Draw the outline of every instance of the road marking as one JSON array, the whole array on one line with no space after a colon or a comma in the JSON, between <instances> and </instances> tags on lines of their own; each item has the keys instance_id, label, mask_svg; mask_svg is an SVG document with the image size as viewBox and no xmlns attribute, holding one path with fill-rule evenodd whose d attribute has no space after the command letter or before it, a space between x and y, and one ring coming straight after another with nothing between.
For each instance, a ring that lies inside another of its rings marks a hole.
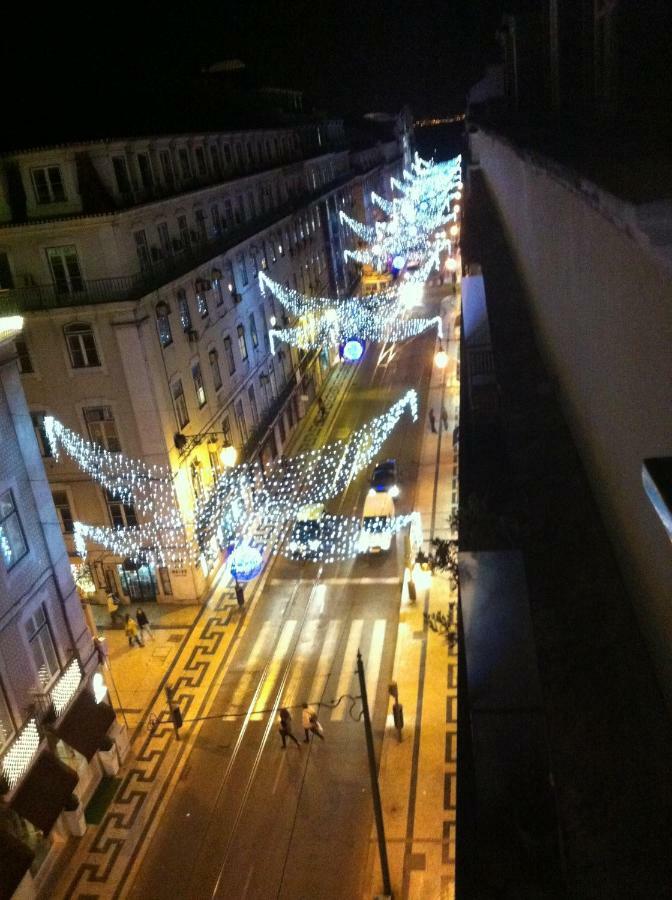
<instances>
[{"instance_id":1,"label":"road marking","mask_svg":"<svg viewBox=\"0 0 672 900\"><path fill-rule=\"evenodd\" d=\"M307 695L307 699L310 704L317 704L322 698L325 686L330 674L334 656L336 651L339 636L340 624L340 620L330 620L327 630L312 683Z\"/></svg>"},{"instance_id":2,"label":"road marking","mask_svg":"<svg viewBox=\"0 0 672 900\"><path fill-rule=\"evenodd\" d=\"M257 678L259 665L264 656L265 645L268 641L273 624L271 621L265 621L262 625L259 633L245 664L245 669L239 680L229 705L234 709L243 709L249 702L249 694L253 679Z\"/></svg>"},{"instance_id":3,"label":"road marking","mask_svg":"<svg viewBox=\"0 0 672 900\"><path fill-rule=\"evenodd\" d=\"M397 576L381 577L383 578L363 577L359 578L343 577L323 578L320 585L344 585L348 584L353 585L372 585L376 584L387 585L400 585L402 580ZM294 579L288 579L277 578L269 580L271 585L287 584Z\"/></svg>"},{"instance_id":4,"label":"road marking","mask_svg":"<svg viewBox=\"0 0 672 900\"><path fill-rule=\"evenodd\" d=\"M297 697L299 686L304 674L305 669L315 649L316 635L320 621L319 619L310 619L306 624L297 643L292 664L292 672L284 690L281 705L288 708L307 699L305 696Z\"/></svg>"},{"instance_id":5,"label":"road marking","mask_svg":"<svg viewBox=\"0 0 672 900\"><path fill-rule=\"evenodd\" d=\"M255 705L255 710L263 710L266 706L270 699L274 684L279 675L284 662L284 658L289 650L294 632L297 626L297 620L288 620L283 627L280 637L273 653L273 658L263 686ZM251 717L251 721L262 721L264 717L261 712L254 712Z\"/></svg>"},{"instance_id":6,"label":"road marking","mask_svg":"<svg viewBox=\"0 0 672 900\"><path fill-rule=\"evenodd\" d=\"M371 642L365 668L367 683L367 694L371 716L373 714L380 673L387 621L384 619L377 619L374 626Z\"/></svg>"},{"instance_id":7,"label":"road marking","mask_svg":"<svg viewBox=\"0 0 672 900\"><path fill-rule=\"evenodd\" d=\"M342 694L353 693L350 688L355 675L356 655L360 643L364 620L358 619L352 621L350 629L341 671L336 690L333 699L338 699ZM343 721L349 706L348 700L344 700L331 711L331 721Z\"/></svg>"}]
</instances>

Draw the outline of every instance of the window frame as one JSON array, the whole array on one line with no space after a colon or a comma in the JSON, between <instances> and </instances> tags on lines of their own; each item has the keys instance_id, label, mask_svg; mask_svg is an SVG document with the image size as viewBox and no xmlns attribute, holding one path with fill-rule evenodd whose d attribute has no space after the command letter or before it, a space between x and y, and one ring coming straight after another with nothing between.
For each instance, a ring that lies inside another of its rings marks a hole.
<instances>
[{"instance_id":1,"label":"window frame","mask_svg":"<svg viewBox=\"0 0 672 900\"><path fill-rule=\"evenodd\" d=\"M118 529L138 526L138 519L134 504L125 502L117 497L114 492L107 489L103 489L108 514L111 524L114 529ZM113 510L113 506L116 510L116 516Z\"/></svg>"},{"instance_id":2,"label":"window frame","mask_svg":"<svg viewBox=\"0 0 672 900\"><path fill-rule=\"evenodd\" d=\"M217 347L211 347L208 351L208 356L215 392L217 392L223 387L223 381L220 364L219 363L219 353Z\"/></svg>"},{"instance_id":3,"label":"window frame","mask_svg":"<svg viewBox=\"0 0 672 900\"><path fill-rule=\"evenodd\" d=\"M194 389L197 401L198 408L201 409L207 404L207 399L201 366L200 359L197 359L192 362L190 367Z\"/></svg>"},{"instance_id":4,"label":"window frame","mask_svg":"<svg viewBox=\"0 0 672 900\"><path fill-rule=\"evenodd\" d=\"M26 339L25 334L14 339L15 348L17 353L17 363L20 374L34 374L35 370Z\"/></svg>"},{"instance_id":5,"label":"window frame","mask_svg":"<svg viewBox=\"0 0 672 900\"><path fill-rule=\"evenodd\" d=\"M48 615L44 604L40 604L32 614L28 616L24 623L30 646L32 659L36 666L39 683L45 691L51 686L61 673L61 664ZM40 649L45 668L48 673L48 678L44 678L40 675L41 667L35 653L36 646ZM52 653L55 664L54 669L44 648L46 643L45 638L48 638L48 645ZM41 622L36 618L40 612L42 617ZM29 623L34 626L34 630L30 630Z\"/></svg>"},{"instance_id":6,"label":"window frame","mask_svg":"<svg viewBox=\"0 0 672 900\"><path fill-rule=\"evenodd\" d=\"M179 429L184 429L190 422L188 409L182 381L181 377L177 377L171 383L171 396ZM175 391L179 385L179 392Z\"/></svg>"},{"instance_id":7,"label":"window frame","mask_svg":"<svg viewBox=\"0 0 672 900\"><path fill-rule=\"evenodd\" d=\"M74 534L74 522L75 520L69 494L66 488L62 488L52 485L51 488L52 497L61 529L62 534ZM57 499L57 494L63 499Z\"/></svg>"},{"instance_id":8,"label":"window frame","mask_svg":"<svg viewBox=\"0 0 672 900\"><path fill-rule=\"evenodd\" d=\"M92 323L82 322L74 322L62 327L72 369L80 369L99 368L103 365L98 349L95 334ZM78 351L84 361L82 364L76 364L74 353ZM86 346L84 340L87 335L91 337L92 348ZM72 344L70 339L76 339L77 350ZM89 360L95 357L95 363Z\"/></svg>"},{"instance_id":9,"label":"window frame","mask_svg":"<svg viewBox=\"0 0 672 900\"><path fill-rule=\"evenodd\" d=\"M113 411L111 406L107 404L102 404L95 406L82 407L82 412L88 435L90 440L110 453L122 453L121 444ZM101 416L96 418L90 414L101 412ZM102 424L104 426L107 422L107 427L95 427ZM93 436L99 431L99 436Z\"/></svg>"},{"instance_id":10,"label":"window frame","mask_svg":"<svg viewBox=\"0 0 672 900\"><path fill-rule=\"evenodd\" d=\"M68 202L60 166L59 164L34 167L30 168L31 178L35 200L37 205L45 205ZM46 192L40 193L36 179L37 173L40 173L44 179L43 187L46 188ZM59 174L57 180L52 178L53 171Z\"/></svg>"},{"instance_id":11,"label":"window frame","mask_svg":"<svg viewBox=\"0 0 672 900\"><path fill-rule=\"evenodd\" d=\"M0 510L0 555L2 555L5 568L7 572L11 571L21 560L27 556L29 552L29 548L25 533L12 488L8 488L0 493L0 501L9 495L11 506L11 511L5 514ZM17 531L23 544L23 548L19 555L15 555L16 551L7 535L4 525L8 521L14 517L16 518ZM4 547L4 543L6 543L11 554L16 557L11 562L11 565L8 561Z\"/></svg>"},{"instance_id":12,"label":"window frame","mask_svg":"<svg viewBox=\"0 0 672 900\"><path fill-rule=\"evenodd\" d=\"M225 353L228 363L229 371L229 375L233 375L236 370L236 366L235 357L233 349L232 338L228 335L223 336L223 342Z\"/></svg>"},{"instance_id":13,"label":"window frame","mask_svg":"<svg viewBox=\"0 0 672 900\"><path fill-rule=\"evenodd\" d=\"M238 323L236 327L237 333L239 353L242 361L248 361L249 357L249 354L247 346L245 328L243 323Z\"/></svg>"}]
</instances>

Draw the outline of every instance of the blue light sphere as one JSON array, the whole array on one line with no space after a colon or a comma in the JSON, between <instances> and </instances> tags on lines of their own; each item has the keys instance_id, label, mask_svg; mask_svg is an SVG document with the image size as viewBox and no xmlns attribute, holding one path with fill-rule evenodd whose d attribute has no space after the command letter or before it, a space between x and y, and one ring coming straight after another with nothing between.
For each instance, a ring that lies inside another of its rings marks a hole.
<instances>
[{"instance_id":1,"label":"blue light sphere","mask_svg":"<svg viewBox=\"0 0 672 900\"><path fill-rule=\"evenodd\" d=\"M263 563L263 556L259 549L248 544L240 544L233 551L230 558L230 568L231 576L238 582L248 582L260 573Z\"/></svg>"}]
</instances>

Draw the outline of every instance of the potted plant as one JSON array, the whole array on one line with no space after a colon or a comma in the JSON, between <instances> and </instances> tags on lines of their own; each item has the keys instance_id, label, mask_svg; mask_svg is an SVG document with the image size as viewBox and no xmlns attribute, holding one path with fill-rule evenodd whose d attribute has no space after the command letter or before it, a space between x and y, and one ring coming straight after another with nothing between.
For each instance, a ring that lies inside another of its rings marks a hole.
<instances>
[{"instance_id":1,"label":"potted plant","mask_svg":"<svg viewBox=\"0 0 672 900\"><path fill-rule=\"evenodd\" d=\"M83 808L77 795L73 793L66 802L62 815L65 826L70 834L77 836L83 836L86 830L86 822Z\"/></svg>"},{"instance_id":2,"label":"potted plant","mask_svg":"<svg viewBox=\"0 0 672 900\"><path fill-rule=\"evenodd\" d=\"M119 769L119 760L115 744L109 736L104 736L101 741L98 751L98 757L105 775L110 776L116 775Z\"/></svg>"}]
</instances>

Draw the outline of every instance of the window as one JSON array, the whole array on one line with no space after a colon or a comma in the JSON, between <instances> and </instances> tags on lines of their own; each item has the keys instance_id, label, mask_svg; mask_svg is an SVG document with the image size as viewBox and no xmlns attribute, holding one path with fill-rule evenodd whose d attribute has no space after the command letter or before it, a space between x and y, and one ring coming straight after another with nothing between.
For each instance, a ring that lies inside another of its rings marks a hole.
<instances>
[{"instance_id":1,"label":"window","mask_svg":"<svg viewBox=\"0 0 672 900\"><path fill-rule=\"evenodd\" d=\"M186 215L181 215L177 217L178 228L180 233L181 244L183 248L189 247L191 242L190 233Z\"/></svg>"},{"instance_id":2,"label":"window","mask_svg":"<svg viewBox=\"0 0 672 900\"><path fill-rule=\"evenodd\" d=\"M180 322L185 333L192 330L192 323L189 306L187 295L185 289L179 289L177 292L178 305L180 318Z\"/></svg>"},{"instance_id":3,"label":"window","mask_svg":"<svg viewBox=\"0 0 672 900\"><path fill-rule=\"evenodd\" d=\"M173 594L171 581L168 568L163 566L159 566L158 569L162 593L166 596L170 596Z\"/></svg>"},{"instance_id":4,"label":"window","mask_svg":"<svg viewBox=\"0 0 672 900\"><path fill-rule=\"evenodd\" d=\"M83 411L90 439L111 453L122 452L111 407L107 406L86 408Z\"/></svg>"},{"instance_id":5,"label":"window","mask_svg":"<svg viewBox=\"0 0 672 900\"><path fill-rule=\"evenodd\" d=\"M210 145L210 153L212 168L215 174L220 174L221 170L221 159L219 149L216 145Z\"/></svg>"},{"instance_id":6,"label":"window","mask_svg":"<svg viewBox=\"0 0 672 900\"><path fill-rule=\"evenodd\" d=\"M275 250L275 248L272 238L268 243L268 247L270 251L270 255L271 257L272 263L276 263L277 262L277 258Z\"/></svg>"},{"instance_id":7,"label":"window","mask_svg":"<svg viewBox=\"0 0 672 900\"><path fill-rule=\"evenodd\" d=\"M106 501L111 522L114 528L136 527L138 524L137 516L133 504L125 503L122 497L115 493L106 489L105 494Z\"/></svg>"},{"instance_id":8,"label":"window","mask_svg":"<svg viewBox=\"0 0 672 900\"><path fill-rule=\"evenodd\" d=\"M203 279L197 279L195 286L195 291L198 312L202 319L209 315L209 309L208 309L206 292L207 282Z\"/></svg>"},{"instance_id":9,"label":"window","mask_svg":"<svg viewBox=\"0 0 672 900\"><path fill-rule=\"evenodd\" d=\"M235 360L233 352L231 338L227 336L223 339L224 350L228 363L228 370L230 375L235 372Z\"/></svg>"},{"instance_id":10,"label":"window","mask_svg":"<svg viewBox=\"0 0 672 900\"><path fill-rule=\"evenodd\" d=\"M241 225L245 220L245 216L244 203L242 195L238 195L236 198L236 204L234 210L234 220L237 225Z\"/></svg>"},{"instance_id":11,"label":"window","mask_svg":"<svg viewBox=\"0 0 672 900\"><path fill-rule=\"evenodd\" d=\"M236 257L237 265L241 280L242 286L247 286L249 282L247 270L244 253L243 252L239 252Z\"/></svg>"},{"instance_id":12,"label":"window","mask_svg":"<svg viewBox=\"0 0 672 900\"><path fill-rule=\"evenodd\" d=\"M225 160L228 168L232 165L233 161L230 145L225 144L223 148Z\"/></svg>"},{"instance_id":13,"label":"window","mask_svg":"<svg viewBox=\"0 0 672 900\"><path fill-rule=\"evenodd\" d=\"M40 451L42 457L51 458L52 454L51 446L48 439L44 422L46 412L31 412L31 419Z\"/></svg>"},{"instance_id":14,"label":"window","mask_svg":"<svg viewBox=\"0 0 672 900\"><path fill-rule=\"evenodd\" d=\"M268 268L268 261L266 253L265 244L262 240L261 247L261 267L265 272Z\"/></svg>"},{"instance_id":15,"label":"window","mask_svg":"<svg viewBox=\"0 0 672 900\"><path fill-rule=\"evenodd\" d=\"M40 606L36 612L26 620L26 628L40 684L43 688L47 687L60 672L58 660L44 606Z\"/></svg>"},{"instance_id":16,"label":"window","mask_svg":"<svg viewBox=\"0 0 672 900\"><path fill-rule=\"evenodd\" d=\"M169 231L167 223L166 222L157 224L157 231L159 239L161 252L163 257L166 258L170 257L172 253Z\"/></svg>"},{"instance_id":17,"label":"window","mask_svg":"<svg viewBox=\"0 0 672 900\"><path fill-rule=\"evenodd\" d=\"M34 371L29 351L25 339L15 339L15 345L17 353L17 361L20 374L26 374L33 373Z\"/></svg>"},{"instance_id":18,"label":"window","mask_svg":"<svg viewBox=\"0 0 672 900\"><path fill-rule=\"evenodd\" d=\"M38 204L45 204L62 202L66 200L61 174L60 167L56 166L50 166L48 167L32 169L32 177L36 198Z\"/></svg>"},{"instance_id":19,"label":"window","mask_svg":"<svg viewBox=\"0 0 672 900\"><path fill-rule=\"evenodd\" d=\"M266 408L271 405L273 398L269 376L265 374L261 374L259 381L260 386L264 399Z\"/></svg>"},{"instance_id":20,"label":"window","mask_svg":"<svg viewBox=\"0 0 672 900\"><path fill-rule=\"evenodd\" d=\"M243 324L238 324L237 329L239 352L242 360L245 361L248 359L248 351L246 341L245 330Z\"/></svg>"},{"instance_id":21,"label":"window","mask_svg":"<svg viewBox=\"0 0 672 900\"><path fill-rule=\"evenodd\" d=\"M216 305L219 306L223 305L224 299L222 281L222 275L221 271L217 269L212 269L212 283L217 293L216 300Z\"/></svg>"},{"instance_id":22,"label":"window","mask_svg":"<svg viewBox=\"0 0 672 900\"><path fill-rule=\"evenodd\" d=\"M200 240L205 241L207 238L207 233L206 218L204 210L198 208L195 212L195 219L196 229L199 236Z\"/></svg>"},{"instance_id":23,"label":"window","mask_svg":"<svg viewBox=\"0 0 672 900\"><path fill-rule=\"evenodd\" d=\"M254 314L252 313L249 317L249 322L251 338L253 347L256 348L258 347L258 336Z\"/></svg>"},{"instance_id":24,"label":"window","mask_svg":"<svg viewBox=\"0 0 672 900\"><path fill-rule=\"evenodd\" d=\"M74 531L74 523L67 493L65 490L53 490L52 495L62 532L66 534L72 534Z\"/></svg>"},{"instance_id":25,"label":"window","mask_svg":"<svg viewBox=\"0 0 672 900\"><path fill-rule=\"evenodd\" d=\"M172 392L179 428L184 428L189 422L189 417L181 379L177 379L172 386Z\"/></svg>"},{"instance_id":26,"label":"window","mask_svg":"<svg viewBox=\"0 0 672 900\"><path fill-rule=\"evenodd\" d=\"M142 186L145 191L151 191L154 186L154 180L149 155L145 153L137 154L137 159Z\"/></svg>"},{"instance_id":27,"label":"window","mask_svg":"<svg viewBox=\"0 0 672 900\"><path fill-rule=\"evenodd\" d=\"M234 411L237 425L242 443L245 444L248 439L248 433L246 420L245 418L242 400L238 400L235 404Z\"/></svg>"},{"instance_id":28,"label":"window","mask_svg":"<svg viewBox=\"0 0 672 900\"><path fill-rule=\"evenodd\" d=\"M209 359L215 391L218 391L222 386L222 378L219 363L218 350L213 348L209 352Z\"/></svg>"},{"instance_id":29,"label":"window","mask_svg":"<svg viewBox=\"0 0 672 900\"><path fill-rule=\"evenodd\" d=\"M256 217L256 210L255 203L254 194L252 190L247 190L246 197L248 209L248 216L251 221Z\"/></svg>"},{"instance_id":30,"label":"window","mask_svg":"<svg viewBox=\"0 0 672 900\"><path fill-rule=\"evenodd\" d=\"M252 419L254 428L256 428L259 424L259 415L256 398L253 384L248 389L248 396L252 415Z\"/></svg>"},{"instance_id":31,"label":"window","mask_svg":"<svg viewBox=\"0 0 672 900\"><path fill-rule=\"evenodd\" d=\"M145 230L141 228L141 230L134 232L134 239L136 248L136 252L139 260L141 272L147 272L151 267L151 259Z\"/></svg>"},{"instance_id":32,"label":"window","mask_svg":"<svg viewBox=\"0 0 672 900\"><path fill-rule=\"evenodd\" d=\"M201 465L199 460L193 460L190 466L193 491L197 499L200 499L203 493L203 485L201 471Z\"/></svg>"},{"instance_id":33,"label":"window","mask_svg":"<svg viewBox=\"0 0 672 900\"><path fill-rule=\"evenodd\" d=\"M4 252L0 252L0 289L12 289L14 286L14 282L9 261L8 253Z\"/></svg>"},{"instance_id":34,"label":"window","mask_svg":"<svg viewBox=\"0 0 672 900\"><path fill-rule=\"evenodd\" d=\"M77 323L65 327L64 332L71 362L73 368L80 368L97 367L101 365L92 328L88 323Z\"/></svg>"},{"instance_id":35,"label":"window","mask_svg":"<svg viewBox=\"0 0 672 900\"><path fill-rule=\"evenodd\" d=\"M193 382L199 408L202 408L206 403L206 396L204 387L200 362L194 362L191 369Z\"/></svg>"},{"instance_id":36,"label":"window","mask_svg":"<svg viewBox=\"0 0 672 900\"><path fill-rule=\"evenodd\" d=\"M180 173L182 181L188 181L192 178L191 166L188 149L186 148L180 148L178 152L178 156L180 167Z\"/></svg>"},{"instance_id":37,"label":"window","mask_svg":"<svg viewBox=\"0 0 672 900\"><path fill-rule=\"evenodd\" d=\"M169 317L170 313L170 307L163 301L157 304L156 309L157 327L161 346L164 348L173 343L172 334Z\"/></svg>"},{"instance_id":38,"label":"window","mask_svg":"<svg viewBox=\"0 0 672 900\"><path fill-rule=\"evenodd\" d=\"M160 159L163 181L168 186L172 186L174 182L174 175L171 157L169 150L160 150Z\"/></svg>"},{"instance_id":39,"label":"window","mask_svg":"<svg viewBox=\"0 0 672 900\"><path fill-rule=\"evenodd\" d=\"M202 146L197 146L194 151L194 156L196 161L196 165L197 171L200 176L205 176L207 173L207 167L204 149Z\"/></svg>"},{"instance_id":40,"label":"window","mask_svg":"<svg viewBox=\"0 0 672 900\"><path fill-rule=\"evenodd\" d=\"M76 248L72 246L63 246L61 247L47 248L46 252L56 291L60 293L71 293L80 291L84 288Z\"/></svg>"},{"instance_id":41,"label":"window","mask_svg":"<svg viewBox=\"0 0 672 900\"><path fill-rule=\"evenodd\" d=\"M124 194L130 194L132 190L128 172L127 164L125 158L121 157L114 157L112 160L114 173L119 193Z\"/></svg>"},{"instance_id":42,"label":"window","mask_svg":"<svg viewBox=\"0 0 672 900\"><path fill-rule=\"evenodd\" d=\"M216 204L211 206L211 217L213 225L213 231L216 236L220 235L223 230L221 217L219 208Z\"/></svg>"},{"instance_id":43,"label":"window","mask_svg":"<svg viewBox=\"0 0 672 900\"><path fill-rule=\"evenodd\" d=\"M22 558L27 554L28 548L14 500L13 494L11 490L0 493L0 552L8 571Z\"/></svg>"},{"instance_id":44,"label":"window","mask_svg":"<svg viewBox=\"0 0 672 900\"><path fill-rule=\"evenodd\" d=\"M225 447L233 445L233 440L231 428L230 417L226 415L222 420L222 427L223 443Z\"/></svg>"},{"instance_id":45,"label":"window","mask_svg":"<svg viewBox=\"0 0 672 900\"><path fill-rule=\"evenodd\" d=\"M225 231L229 224L233 219L233 210L231 200L228 198L224 198L224 216L222 224Z\"/></svg>"},{"instance_id":46,"label":"window","mask_svg":"<svg viewBox=\"0 0 672 900\"><path fill-rule=\"evenodd\" d=\"M14 727L4 693L0 685L0 754L5 748L14 734Z\"/></svg>"}]
</instances>

